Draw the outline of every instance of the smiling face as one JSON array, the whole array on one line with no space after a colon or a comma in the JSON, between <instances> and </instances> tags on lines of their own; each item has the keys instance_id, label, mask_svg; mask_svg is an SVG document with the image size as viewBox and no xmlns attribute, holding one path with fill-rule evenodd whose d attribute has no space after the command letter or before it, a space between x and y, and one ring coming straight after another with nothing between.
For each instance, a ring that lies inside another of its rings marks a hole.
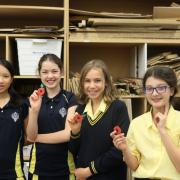
<instances>
[{"instance_id":1,"label":"smiling face","mask_svg":"<svg viewBox=\"0 0 180 180\"><path fill-rule=\"evenodd\" d=\"M0 65L0 94L7 93L10 86L13 80L13 79L9 71L8 72L8 68L7 70L3 65Z\"/></svg>"},{"instance_id":2,"label":"smiling face","mask_svg":"<svg viewBox=\"0 0 180 180\"><path fill-rule=\"evenodd\" d=\"M169 105L170 98L173 94L174 92L173 88L170 88L168 84L163 80L156 78L152 76L148 78L147 79L145 85L147 92L146 91L145 95L150 105L152 105L153 109L157 110L160 109L164 108L165 106ZM148 93L149 89L152 89L152 92L153 93ZM159 91L160 92L157 92L158 90L154 89L157 88L158 86ZM151 88L155 88L153 89ZM164 87L164 91L163 89Z\"/></svg>"},{"instance_id":3,"label":"smiling face","mask_svg":"<svg viewBox=\"0 0 180 180\"><path fill-rule=\"evenodd\" d=\"M105 80L104 75L101 69L99 68L94 68L90 70L89 71L86 75L84 81L84 92L88 97L90 99L95 102L100 102L102 100L105 88Z\"/></svg>"},{"instance_id":4,"label":"smiling face","mask_svg":"<svg viewBox=\"0 0 180 180\"><path fill-rule=\"evenodd\" d=\"M46 86L47 89L55 89L60 87L61 73L61 71L57 64L52 61L48 60L47 60L43 62L40 70L40 75L42 83Z\"/></svg>"}]
</instances>

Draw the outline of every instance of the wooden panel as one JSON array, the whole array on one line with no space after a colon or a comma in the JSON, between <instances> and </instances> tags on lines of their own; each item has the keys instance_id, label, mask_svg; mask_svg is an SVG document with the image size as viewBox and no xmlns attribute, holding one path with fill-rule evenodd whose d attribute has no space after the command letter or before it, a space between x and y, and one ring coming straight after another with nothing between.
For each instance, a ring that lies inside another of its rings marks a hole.
<instances>
[{"instance_id":1,"label":"wooden panel","mask_svg":"<svg viewBox=\"0 0 180 180\"><path fill-rule=\"evenodd\" d=\"M154 7L153 12L153 17L156 18L170 18L179 19L180 21L180 7Z\"/></svg>"},{"instance_id":2,"label":"wooden panel","mask_svg":"<svg viewBox=\"0 0 180 180\"><path fill-rule=\"evenodd\" d=\"M78 44L70 44L70 72L80 72L80 70L85 63L90 60L95 59L100 59L104 60L108 67L112 75L115 79L119 77L123 78L124 77L129 77L131 73L130 70L132 68L130 68L132 60L132 49L134 49L134 46L123 46L112 44L87 44L85 43L80 45Z\"/></svg>"}]
</instances>

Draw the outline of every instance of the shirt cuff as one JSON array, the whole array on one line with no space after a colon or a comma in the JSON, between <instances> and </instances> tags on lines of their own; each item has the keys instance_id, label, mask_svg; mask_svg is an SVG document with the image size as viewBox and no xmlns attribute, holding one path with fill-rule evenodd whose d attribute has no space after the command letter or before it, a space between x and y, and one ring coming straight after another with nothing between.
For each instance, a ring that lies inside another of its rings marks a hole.
<instances>
[{"instance_id":1,"label":"shirt cuff","mask_svg":"<svg viewBox=\"0 0 180 180\"><path fill-rule=\"evenodd\" d=\"M70 135L72 139L78 139L80 136L80 132L76 134L73 134L71 130Z\"/></svg>"},{"instance_id":2,"label":"shirt cuff","mask_svg":"<svg viewBox=\"0 0 180 180\"><path fill-rule=\"evenodd\" d=\"M98 173L95 167L94 161L92 161L91 163L90 161L90 166L89 167L92 174L93 175Z\"/></svg>"}]
</instances>

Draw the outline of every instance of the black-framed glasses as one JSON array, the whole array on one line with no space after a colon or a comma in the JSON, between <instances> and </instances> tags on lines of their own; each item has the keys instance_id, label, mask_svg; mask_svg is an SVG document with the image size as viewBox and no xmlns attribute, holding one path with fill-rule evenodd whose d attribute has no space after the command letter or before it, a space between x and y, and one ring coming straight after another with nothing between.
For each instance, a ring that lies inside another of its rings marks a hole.
<instances>
[{"instance_id":1,"label":"black-framed glasses","mask_svg":"<svg viewBox=\"0 0 180 180\"><path fill-rule=\"evenodd\" d=\"M152 94L154 91L155 90L158 94L165 93L168 88L170 88L170 86L164 85L163 86L151 87L148 86L144 88L144 92L147 94Z\"/></svg>"}]
</instances>

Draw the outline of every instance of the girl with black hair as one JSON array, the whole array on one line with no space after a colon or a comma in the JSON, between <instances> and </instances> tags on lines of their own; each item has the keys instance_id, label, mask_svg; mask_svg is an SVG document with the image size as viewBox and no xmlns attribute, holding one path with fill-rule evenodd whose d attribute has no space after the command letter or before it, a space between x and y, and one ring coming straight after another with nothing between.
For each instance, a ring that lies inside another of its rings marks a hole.
<instances>
[{"instance_id":1,"label":"girl with black hair","mask_svg":"<svg viewBox=\"0 0 180 180\"><path fill-rule=\"evenodd\" d=\"M13 82L14 70L11 64L6 60L0 58L0 148L0 179L5 179L14 180L19 179L24 180L23 165L23 151L22 153L23 148L25 133L24 129L25 129L27 123L28 107L23 98L14 90L13 86Z\"/></svg>"},{"instance_id":2,"label":"girl with black hair","mask_svg":"<svg viewBox=\"0 0 180 180\"><path fill-rule=\"evenodd\" d=\"M41 57L38 67L38 70L41 80L45 87L45 93L43 96L39 95L36 89L29 98L31 107L29 109L29 120L27 129L28 139L29 141L34 142L32 151L31 156L29 174L29 180L37 179L40 180L69 180L69 179L73 180L74 176L70 174L71 169L73 165L72 157L70 153L68 153L68 142L70 138L70 128L67 120L70 116L74 115L77 103L76 99L74 94L63 89L60 84L62 78L63 68L63 64L60 58L53 54L46 54ZM59 142L54 142L56 140Z\"/></svg>"}]
</instances>

